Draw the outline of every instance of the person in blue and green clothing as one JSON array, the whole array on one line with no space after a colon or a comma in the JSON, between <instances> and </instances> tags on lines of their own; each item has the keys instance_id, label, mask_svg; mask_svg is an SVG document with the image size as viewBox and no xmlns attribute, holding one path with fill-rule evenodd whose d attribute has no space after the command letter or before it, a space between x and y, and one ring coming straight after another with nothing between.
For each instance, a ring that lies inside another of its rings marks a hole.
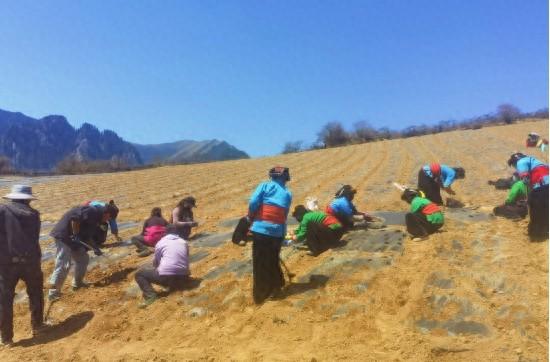
<instances>
[{"instance_id":1,"label":"person in blue and green clothing","mask_svg":"<svg viewBox=\"0 0 550 362\"><path fill-rule=\"evenodd\" d=\"M289 168L277 166L270 169L268 173L270 180L260 183L256 188L250 198L248 212L248 217L251 222L251 229L253 242L252 253L253 275L253 299L256 304L260 304L269 297L278 295L285 283L280 264L280 249L286 233L286 221L292 199L292 195L286 184L290 179Z\"/></svg>"},{"instance_id":2,"label":"person in blue and green clothing","mask_svg":"<svg viewBox=\"0 0 550 362\"><path fill-rule=\"evenodd\" d=\"M426 198L438 205L443 205L443 200L440 193L441 188L449 194L454 196L455 192L451 187L451 186L456 179L465 179L465 170L461 167L449 167L449 166L437 163L431 163L433 164L423 166L418 173L418 190L422 191Z\"/></svg>"},{"instance_id":3,"label":"person in blue and green clothing","mask_svg":"<svg viewBox=\"0 0 550 362\"><path fill-rule=\"evenodd\" d=\"M526 217L528 213L527 199L528 191L526 183L522 180L520 180L518 174L514 172L513 180L514 180L504 204L498 206L493 209L493 213L495 216L499 216L511 219L521 219Z\"/></svg>"},{"instance_id":4,"label":"person in blue and green clothing","mask_svg":"<svg viewBox=\"0 0 550 362\"><path fill-rule=\"evenodd\" d=\"M308 211L304 205L299 205L295 207L292 215L300 224L292 236L292 241L303 242L310 248L311 255L316 256L323 252L332 246L336 245L340 240L344 232L342 225L337 218L322 211Z\"/></svg>"}]
</instances>

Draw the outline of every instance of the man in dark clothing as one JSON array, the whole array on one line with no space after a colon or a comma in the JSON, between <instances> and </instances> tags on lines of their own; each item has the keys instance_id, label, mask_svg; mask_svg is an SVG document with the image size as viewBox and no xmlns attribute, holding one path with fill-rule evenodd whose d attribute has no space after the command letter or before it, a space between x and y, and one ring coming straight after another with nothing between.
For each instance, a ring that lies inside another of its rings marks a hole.
<instances>
[{"instance_id":1,"label":"man in dark clothing","mask_svg":"<svg viewBox=\"0 0 550 362\"><path fill-rule=\"evenodd\" d=\"M68 274L71 264L71 259L75 262L74 269L74 278L72 284L73 290L88 286L83 280L87 269L89 258L87 251L93 249L96 255L101 255L101 250L93 243L93 238L100 224L109 220L112 210L109 205L104 207L84 206L77 206L67 211L53 229L50 234L54 239L57 247L55 265L54 270L50 278L50 286L48 297L50 301L58 299L61 294L61 288Z\"/></svg>"},{"instance_id":2,"label":"man in dark clothing","mask_svg":"<svg viewBox=\"0 0 550 362\"><path fill-rule=\"evenodd\" d=\"M29 299L29 305L31 313L31 324L34 336L44 330L43 315L44 306L43 293L43 275L41 269L41 252L39 243L40 221L40 215L38 211L30 207L30 201L35 199L32 195L32 190L30 186L14 185L10 193L3 197L12 201L7 204L0 205L0 335L2 345L10 346L13 338L13 304L16 285L20 279L24 281Z\"/></svg>"}]
</instances>

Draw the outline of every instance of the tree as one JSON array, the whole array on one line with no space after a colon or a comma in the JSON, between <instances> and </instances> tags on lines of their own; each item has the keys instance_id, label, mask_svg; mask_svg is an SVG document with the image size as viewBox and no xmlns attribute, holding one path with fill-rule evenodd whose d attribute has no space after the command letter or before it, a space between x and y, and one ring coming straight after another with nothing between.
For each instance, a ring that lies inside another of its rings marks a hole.
<instances>
[{"instance_id":1,"label":"tree","mask_svg":"<svg viewBox=\"0 0 550 362\"><path fill-rule=\"evenodd\" d=\"M294 141L292 142L286 142L283 148L282 154L296 153L299 152L302 150L303 142L301 141Z\"/></svg>"},{"instance_id":2,"label":"tree","mask_svg":"<svg viewBox=\"0 0 550 362\"><path fill-rule=\"evenodd\" d=\"M378 132L372 127L371 127L369 123L365 121L360 121L353 124L354 129L352 137L359 142L370 142L375 140L379 138Z\"/></svg>"},{"instance_id":3,"label":"tree","mask_svg":"<svg viewBox=\"0 0 550 362\"><path fill-rule=\"evenodd\" d=\"M13 172L14 171L12 166L11 161L8 157L1 155L0 156L0 174L9 174Z\"/></svg>"},{"instance_id":4,"label":"tree","mask_svg":"<svg viewBox=\"0 0 550 362\"><path fill-rule=\"evenodd\" d=\"M340 122L335 121L333 122L328 122L321 130L318 134L318 141L323 142L326 147L333 147L342 145L346 144L350 142L350 138L348 134L345 130Z\"/></svg>"},{"instance_id":5,"label":"tree","mask_svg":"<svg viewBox=\"0 0 550 362\"><path fill-rule=\"evenodd\" d=\"M498 106L497 111L498 118L502 120L504 123L509 124L513 123L515 119L519 117L521 113L519 108L511 104L507 103Z\"/></svg>"}]
</instances>

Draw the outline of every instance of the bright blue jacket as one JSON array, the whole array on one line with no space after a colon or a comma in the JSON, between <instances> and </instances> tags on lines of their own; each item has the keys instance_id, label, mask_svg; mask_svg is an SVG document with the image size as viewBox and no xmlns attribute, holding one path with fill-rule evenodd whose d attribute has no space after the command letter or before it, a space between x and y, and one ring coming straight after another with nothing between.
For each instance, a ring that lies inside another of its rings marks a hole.
<instances>
[{"instance_id":1,"label":"bright blue jacket","mask_svg":"<svg viewBox=\"0 0 550 362\"><path fill-rule=\"evenodd\" d=\"M533 189L549 184L548 166L534 157L527 156L522 158L517 161L516 168L517 172L522 179L527 179Z\"/></svg>"},{"instance_id":2,"label":"bright blue jacket","mask_svg":"<svg viewBox=\"0 0 550 362\"><path fill-rule=\"evenodd\" d=\"M329 206L327 211L334 216L338 215L353 216L356 209L352 202L347 199L347 198L343 196L338 198L333 199Z\"/></svg>"},{"instance_id":3,"label":"bright blue jacket","mask_svg":"<svg viewBox=\"0 0 550 362\"><path fill-rule=\"evenodd\" d=\"M285 222L281 224L255 218L252 223L250 231L274 237L284 237L286 233L286 220L292 199L292 195L283 182L275 179L270 181L260 183L252 195L249 202L249 215L253 216L259 212L263 205L267 205L279 209L284 215Z\"/></svg>"},{"instance_id":4,"label":"bright blue jacket","mask_svg":"<svg viewBox=\"0 0 550 362\"><path fill-rule=\"evenodd\" d=\"M440 179L443 186L444 187L449 187L454 181L456 174L456 173L453 168L450 167L446 165L440 164L441 172ZM434 178L430 168L430 165L426 165L422 167L425 174L432 178Z\"/></svg>"},{"instance_id":5,"label":"bright blue jacket","mask_svg":"<svg viewBox=\"0 0 550 362\"><path fill-rule=\"evenodd\" d=\"M115 218L110 218L108 221L111 231L112 234L118 234L118 227L117 222ZM106 207L107 204L106 203L101 201L94 200L89 203L89 206L98 207Z\"/></svg>"}]
</instances>

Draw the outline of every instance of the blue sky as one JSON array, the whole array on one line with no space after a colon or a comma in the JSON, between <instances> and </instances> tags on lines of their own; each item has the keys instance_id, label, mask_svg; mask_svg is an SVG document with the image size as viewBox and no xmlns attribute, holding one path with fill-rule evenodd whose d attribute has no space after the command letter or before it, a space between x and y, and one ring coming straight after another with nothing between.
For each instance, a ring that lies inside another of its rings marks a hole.
<instances>
[{"instance_id":1,"label":"blue sky","mask_svg":"<svg viewBox=\"0 0 550 362\"><path fill-rule=\"evenodd\" d=\"M223 139L255 156L279 153L286 141L302 140L311 143L324 123L337 119L349 128L356 121L366 120L376 127L402 128L411 125L450 119L462 119L494 111L500 103L511 102L527 112L548 106L548 1L536 0L355 1L70 1L3 1L0 6L0 108L39 117L51 114L63 114L74 126L86 122L115 131L130 142L157 143L188 139Z\"/></svg>"}]
</instances>

